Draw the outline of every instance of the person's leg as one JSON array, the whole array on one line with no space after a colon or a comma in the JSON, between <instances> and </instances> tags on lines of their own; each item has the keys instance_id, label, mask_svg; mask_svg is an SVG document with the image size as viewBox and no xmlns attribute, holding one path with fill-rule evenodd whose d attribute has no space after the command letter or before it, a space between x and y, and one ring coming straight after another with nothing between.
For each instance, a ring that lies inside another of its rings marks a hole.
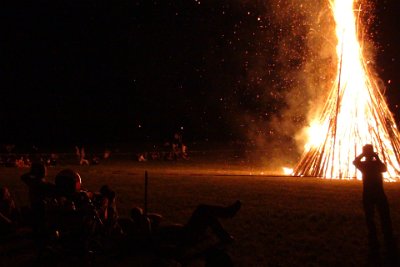
<instances>
[{"instance_id":1,"label":"person's leg","mask_svg":"<svg viewBox=\"0 0 400 267\"><path fill-rule=\"evenodd\" d=\"M241 202L239 200L228 206L211 205L201 204L197 207L195 211L193 212L192 217L196 217L211 216L218 218L232 218L239 210L241 206Z\"/></svg>"},{"instance_id":2,"label":"person's leg","mask_svg":"<svg viewBox=\"0 0 400 267\"><path fill-rule=\"evenodd\" d=\"M386 251L390 260L392 261L396 261L397 259L397 250L394 237L393 234L392 228L392 224L389 207L386 196L382 196L382 197L383 198L379 199L377 207L381 221L381 225L385 243Z\"/></svg>"},{"instance_id":3,"label":"person's leg","mask_svg":"<svg viewBox=\"0 0 400 267\"><path fill-rule=\"evenodd\" d=\"M368 233L368 239L369 251L371 255L371 256L378 255L379 253L379 243L378 241L376 228L374 220L374 212L375 204L373 200L369 198L364 197L363 200L363 205L365 216Z\"/></svg>"}]
</instances>

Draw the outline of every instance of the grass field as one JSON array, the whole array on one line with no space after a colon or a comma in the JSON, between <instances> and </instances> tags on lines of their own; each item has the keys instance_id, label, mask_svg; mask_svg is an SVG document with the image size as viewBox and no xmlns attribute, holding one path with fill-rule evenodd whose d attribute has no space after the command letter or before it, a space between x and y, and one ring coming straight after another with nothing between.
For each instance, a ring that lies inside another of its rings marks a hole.
<instances>
[{"instance_id":1,"label":"grass field","mask_svg":"<svg viewBox=\"0 0 400 267\"><path fill-rule=\"evenodd\" d=\"M220 204L225 205L239 199L243 202L242 208L234 218L222 222L237 240L227 248L236 266L366 266L367 242L363 211L361 207L361 181L345 181L305 178L252 175L260 173L241 165L197 164L190 162L153 162L142 163L125 161L105 164L94 166L60 166L49 169L48 180L52 181L57 172L66 167L72 167L80 173L83 179L83 187L96 192L101 185L108 184L117 192L117 204L121 216L127 216L129 209L133 206L143 206L144 192L144 171L147 170L149 175L149 211L163 214L166 222L184 223L198 203ZM7 168L1 167L0 172L1 185L9 186L19 206L27 205L27 189L18 178L28 169ZM389 200L395 233L400 232L400 183L385 183L386 192ZM14 262L4 250L1 254L2 262L9 264ZM139 266L133 262L126 264L126 266Z\"/></svg>"}]
</instances>

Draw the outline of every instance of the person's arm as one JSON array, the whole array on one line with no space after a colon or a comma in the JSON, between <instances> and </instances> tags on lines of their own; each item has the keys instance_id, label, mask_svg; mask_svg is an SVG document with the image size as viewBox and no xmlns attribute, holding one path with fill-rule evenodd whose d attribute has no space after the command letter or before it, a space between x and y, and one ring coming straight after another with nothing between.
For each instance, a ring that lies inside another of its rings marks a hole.
<instances>
[{"instance_id":1,"label":"person's arm","mask_svg":"<svg viewBox=\"0 0 400 267\"><path fill-rule=\"evenodd\" d=\"M374 158L375 156L376 160L379 164L379 171L382 172L386 172L387 170L387 169L386 165L382 162L377 153L375 153Z\"/></svg>"},{"instance_id":2,"label":"person's arm","mask_svg":"<svg viewBox=\"0 0 400 267\"><path fill-rule=\"evenodd\" d=\"M359 155L354 159L353 164L357 167L355 168L359 168L361 164L361 160L364 156L363 152L362 154Z\"/></svg>"},{"instance_id":3,"label":"person's arm","mask_svg":"<svg viewBox=\"0 0 400 267\"><path fill-rule=\"evenodd\" d=\"M11 224L9 225L13 224L12 220L10 220L7 216L3 215L0 211L0 221L2 221L6 223L7 224Z\"/></svg>"}]
</instances>

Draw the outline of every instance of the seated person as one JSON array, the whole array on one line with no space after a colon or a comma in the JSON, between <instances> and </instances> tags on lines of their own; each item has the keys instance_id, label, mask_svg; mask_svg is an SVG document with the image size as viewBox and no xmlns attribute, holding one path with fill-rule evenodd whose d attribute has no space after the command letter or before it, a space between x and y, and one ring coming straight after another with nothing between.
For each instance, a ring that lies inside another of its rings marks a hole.
<instances>
[{"instance_id":1,"label":"seated person","mask_svg":"<svg viewBox=\"0 0 400 267\"><path fill-rule=\"evenodd\" d=\"M92 194L82 189L82 182L80 174L70 169L65 169L58 173L55 178L55 183L57 194L55 204L49 208L48 216L53 230L59 233L67 233L76 237L83 239L93 232L97 230L97 226L102 227L101 221L97 215L97 213L91 199Z\"/></svg>"},{"instance_id":2,"label":"seated person","mask_svg":"<svg viewBox=\"0 0 400 267\"><path fill-rule=\"evenodd\" d=\"M46 220L45 222L46 205L47 201L52 198L56 195L55 185L51 183L46 180L47 172L46 166L41 163L37 162L32 164L29 172L22 175L21 179L28 187L29 193L30 207L30 211L29 220L35 234L35 238L42 239L46 232Z\"/></svg>"},{"instance_id":3,"label":"seated person","mask_svg":"<svg viewBox=\"0 0 400 267\"><path fill-rule=\"evenodd\" d=\"M93 194L93 201L98 213L100 219L101 219L107 233L121 233L121 229L118 224L118 214L116 204L116 193L107 185L103 185L100 189L98 193Z\"/></svg>"}]
</instances>

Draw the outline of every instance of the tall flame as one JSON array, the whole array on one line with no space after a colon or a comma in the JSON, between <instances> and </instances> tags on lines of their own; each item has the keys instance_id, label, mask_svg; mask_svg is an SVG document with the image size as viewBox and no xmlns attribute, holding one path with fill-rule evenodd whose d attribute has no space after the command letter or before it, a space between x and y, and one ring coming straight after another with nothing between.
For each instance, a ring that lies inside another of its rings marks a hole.
<instances>
[{"instance_id":1,"label":"tall flame","mask_svg":"<svg viewBox=\"0 0 400 267\"><path fill-rule=\"evenodd\" d=\"M294 171L294 175L307 176L315 176L327 178L360 178L360 174L351 163L360 152L365 144L372 144L380 157L386 164L388 168L385 178L392 181L399 179L400 169L399 163L400 155L400 136L393 117L383 95L380 91L377 83L369 73L366 60L363 55L363 48L358 38L357 29L358 25L356 15L360 10L354 10L354 0L331 0L330 4L336 24L336 34L338 42L336 48L338 59L337 74L335 82L331 89L326 103L319 118L312 120L309 129L309 138L301 159Z\"/></svg>"}]
</instances>

